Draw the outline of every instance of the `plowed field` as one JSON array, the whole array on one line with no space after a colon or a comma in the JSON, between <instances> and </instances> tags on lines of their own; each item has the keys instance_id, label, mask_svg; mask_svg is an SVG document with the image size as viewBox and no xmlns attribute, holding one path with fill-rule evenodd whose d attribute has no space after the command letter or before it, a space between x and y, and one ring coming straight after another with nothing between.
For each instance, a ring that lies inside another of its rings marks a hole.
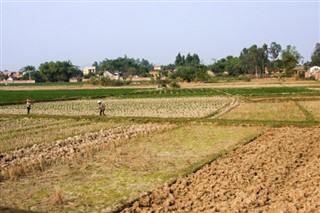
<instances>
[{"instance_id":1,"label":"plowed field","mask_svg":"<svg viewBox=\"0 0 320 213\"><path fill-rule=\"evenodd\" d=\"M320 212L320 127L304 128L284 127L286 128L271 129L265 132L261 137L229 154L224 156L185 178L179 179L174 183L157 189L136 201L129 207L121 212Z\"/></svg>"}]
</instances>

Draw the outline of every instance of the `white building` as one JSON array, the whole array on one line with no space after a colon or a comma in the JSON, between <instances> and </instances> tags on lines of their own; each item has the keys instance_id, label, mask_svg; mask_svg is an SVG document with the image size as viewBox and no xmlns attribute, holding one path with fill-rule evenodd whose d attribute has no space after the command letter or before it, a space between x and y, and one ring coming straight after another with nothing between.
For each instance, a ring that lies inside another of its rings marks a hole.
<instances>
[{"instance_id":1,"label":"white building","mask_svg":"<svg viewBox=\"0 0 320 213\"><path fill-rule=\"evenodd\" d=\"M305 76L306 78L310 78L312 75L316 80L320 80L320 67L318 66L314 66L312 67L307 71L305 72Z\"/></svg>"},{"instance_id":2,"label":"white building","mask_svg":"<svg viewBox=\"0 0 320 213\"><path fill-rule=\"evenodd\" d=\"M95 75L96 71L96 67L85 67L83 70L83 74L86 75L91 74L89 73L94 73Z\"/></svg>"}]
</instances>

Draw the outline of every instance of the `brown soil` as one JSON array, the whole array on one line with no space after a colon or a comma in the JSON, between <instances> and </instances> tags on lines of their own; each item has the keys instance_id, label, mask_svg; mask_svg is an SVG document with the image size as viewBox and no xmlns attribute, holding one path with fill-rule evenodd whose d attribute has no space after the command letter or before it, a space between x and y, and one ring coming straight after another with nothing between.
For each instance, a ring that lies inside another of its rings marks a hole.
<instances>
[{"instance_id":1,"label":"brown soil","mask_svg":"<svg viewBox=\"0 0 320 213\"><path fill-rule=\"evenodd\" d=\"M179 179L174 183L157 189L136 201L129 207L121 212L320 212L320 128L299 128L285 127L287 128L271 129L252 143L248 144L210 164L185 178Z\"/></svg>"}]
</instances>

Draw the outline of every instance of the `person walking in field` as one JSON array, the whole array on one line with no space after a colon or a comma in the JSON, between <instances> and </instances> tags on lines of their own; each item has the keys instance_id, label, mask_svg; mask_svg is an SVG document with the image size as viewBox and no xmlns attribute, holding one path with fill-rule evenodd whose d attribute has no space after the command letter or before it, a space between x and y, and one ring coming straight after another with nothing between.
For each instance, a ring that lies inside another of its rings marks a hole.
<instances>
[{"instance_id":1,"label":"person walking in field","mask_svg":"<svg viewBox=\"0 0 320 213\"><path fill-rule=\"evenodd\" d=\"M27 114L30 114L31 106L31 104L30 99L26 99L26 102Z\"/></svg>"},{"instance_id":2,"label":"person walking in field","mask_svg":"<svg viewBox=\"0 0 320 213\"><path fill-rule=\"evenodd\" d=\"M100 117L101 116L106 114L104 113L106 108L105 104L100 101L98 101L100 113Z\"/></svg>"}]
</instances>

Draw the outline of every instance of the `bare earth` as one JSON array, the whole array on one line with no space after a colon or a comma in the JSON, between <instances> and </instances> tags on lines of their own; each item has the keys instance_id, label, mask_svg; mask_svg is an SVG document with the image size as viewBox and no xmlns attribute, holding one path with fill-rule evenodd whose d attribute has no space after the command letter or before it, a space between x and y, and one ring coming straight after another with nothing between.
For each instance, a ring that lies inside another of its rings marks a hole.
<instances>
[{"instance_id":1,"label":"bare earth","mask_svg":"<svg viewBox=\"0 0 320 213\"><path fill-rule=\"evenodd\" d=\"M171 185L166 185L157 189L136 201L129 207L121 212L243 212L320 212L320 128L301 128L285 127L287 128L271 129L269 130L256 140L217 160L185 178L180 179Z\"/></svg>"}]
</instances>

